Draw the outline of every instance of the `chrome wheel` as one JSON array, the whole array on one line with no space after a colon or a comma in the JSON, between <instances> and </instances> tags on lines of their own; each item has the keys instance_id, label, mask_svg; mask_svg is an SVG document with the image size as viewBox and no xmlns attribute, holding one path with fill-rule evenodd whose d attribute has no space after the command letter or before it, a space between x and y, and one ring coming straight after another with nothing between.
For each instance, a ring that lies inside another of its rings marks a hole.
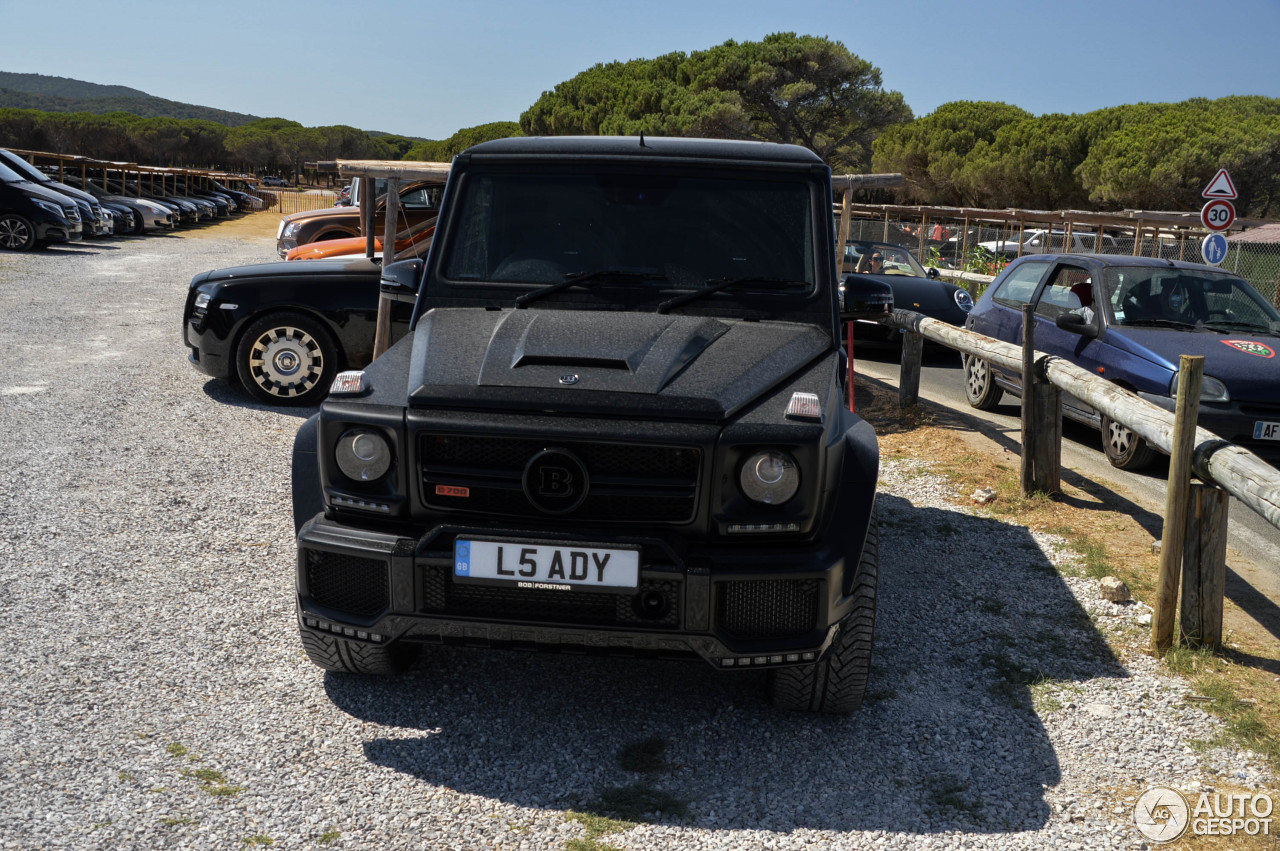
<instances>
[{"instance_id":1,"label":"chrome wheel","mask_svg":"<svg viewBox=\"0 0 1280 851\"><path fill-rule=\"evenodd\" d=\"M337 360L335 348L327 331L320 323L305 315L289 312L266 316L251 324L244 333L237 349L237 367L242 384L257 400L271 404L299 405L316 403L325 395L336 371Z\"/></svg>"},{"instance_id":2,"label":"chrome wheel","mask_svg":"<svg viewBox=\"0 0 1280 851\"><path fill-rule=\"evenodd\" d=\"M313 388L324 372L324 357L319 345L311 335L295 327L284 326L272 329L255 340L251 348L249 363L251 374L262 389L270 394L287 398L297 396Z\"/></svg>"}]
</instances>

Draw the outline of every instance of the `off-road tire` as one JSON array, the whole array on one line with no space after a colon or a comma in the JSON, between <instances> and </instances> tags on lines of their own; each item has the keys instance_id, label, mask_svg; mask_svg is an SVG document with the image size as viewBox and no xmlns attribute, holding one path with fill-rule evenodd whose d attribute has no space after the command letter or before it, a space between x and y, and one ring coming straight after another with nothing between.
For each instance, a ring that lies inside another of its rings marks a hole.
<instances>
[{"instance_id":1,"label":"off-road tire","mask_svg":"<svg viewBox=\"0 0 1280 851\"><path fill-rule=\"evenodd\" d=\"M969 355L962 355L962 363L965 393L968 403L974 408L985 411L992 411L999 405L1003 395L1003 391L996 382L990 364L982 359Z\"/></svg>"},{"instance_id":2,"label":"off-road tire","mask_svg":"<svg viewBox=\"0 0 1280 851\"><path fill-rule=\"evenodd\" d=\"M1101 418L1101 435L1103 450L1108 460L1114 467L1128 471L1137 471L1149 467L1156 459L1159 453L1150 447L1145 440L1126 427L1103 414Z\"/></svg>"},{"instance_id":3,"label":"off-road tire","mask_svg":"<svg viewBox=\"0 0 1280 851\"><path fill-rule=\"evenodd\" d=\"M368 675L395 675L404 673L414 664L421 652L421 645L402 641L387 645L377 645L353 641L300 627L300 635L303 646L312 663L327 671Z\"/></svg>"},{"instance_id":4,"label":"off-road tire","mask_svg":"<svg viewBox=\"0 0 1280 851\"><path fill-rule=\"evenodd\" d=\"M814 664L781 668L770 671L766 682L769 699L775 707L783 710L849 714L860 709L868 683L872 656L876 606L878 563L878 529L876 515L872 513L853 591L854 607L841 622L832 646L822 660Z\"/></svg>"}]
</instances>

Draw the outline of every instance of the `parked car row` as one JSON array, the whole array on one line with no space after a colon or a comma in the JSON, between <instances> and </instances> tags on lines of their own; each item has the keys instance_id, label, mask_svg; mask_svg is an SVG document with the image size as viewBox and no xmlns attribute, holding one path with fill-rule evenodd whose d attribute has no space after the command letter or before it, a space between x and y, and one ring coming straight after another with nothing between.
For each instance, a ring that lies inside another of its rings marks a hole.
<instances>
[{"instance_id":1,"label":"parked car row","mask_svg":"<svg viewBox=\"0 0 1280 851\"><path fill-rule=\"evenodd\" d=\"M153 185L140 185L137 180L105 179L84 180L79 176L67 176L62 183L11 151L0 149L0 250L26 251L49 244L116 235L138 235L267 208L267 202L248 184L238 189L210 180L199 186L187 175L166 179L158 191Z\"/></svg>"}]
</instances>

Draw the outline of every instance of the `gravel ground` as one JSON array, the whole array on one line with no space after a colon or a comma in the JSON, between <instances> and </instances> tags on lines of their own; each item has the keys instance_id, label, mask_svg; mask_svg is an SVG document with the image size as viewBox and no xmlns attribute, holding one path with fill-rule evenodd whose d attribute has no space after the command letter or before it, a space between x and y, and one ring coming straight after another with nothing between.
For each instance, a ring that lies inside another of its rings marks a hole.
<instances>
[{"instance_id":1,"label":"gravel ground","mask_svg":"<svg viewBox=\"0 0 1280 851\"><path fill-rule=\"evenodd\" d=\"M881 471L881 598L874 683L865 708L851 719L782 715L763 703L760 673L721 674L701 665L435 649L404 679L384 683L326 675L305 661L294 628L287 453L303 412L266 409L190 368L179 335L183 297L190 276L207 268L274 259L270 238L219 237L212 231L0 256L0 429L6 461L0 474L0 848L239 848L448 848L558 849L586 831L569 813L620 800L656 810L599 840L620 849L1101 848L1142 846L1131 819L1132 799L1151 784L1259 788L1273 779L1250 754L1187 747L1216 733L1218 722L1182 700L1188 689L1139 654L1110 649L1141 643L1141 607L1104 603L1059 541L974 514L909 461ZM639 741L657 758L646 772L618 755Z\"/></svg>"}]
</instances>

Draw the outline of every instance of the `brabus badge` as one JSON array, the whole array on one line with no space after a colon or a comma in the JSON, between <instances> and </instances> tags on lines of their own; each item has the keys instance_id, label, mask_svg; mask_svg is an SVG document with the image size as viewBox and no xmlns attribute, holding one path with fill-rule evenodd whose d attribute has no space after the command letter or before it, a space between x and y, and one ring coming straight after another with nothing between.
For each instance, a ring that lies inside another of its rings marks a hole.
<instances>
[{"instance_id":1,"label":"brabus badge","mask_svg":"<svg viewBox=\"0 0 1280 851\"><path fill-rule=\"evenodd\" d=\"M1274 350L1264 344L1253 341L1239 340L1221 340L1221 342L1247 354L1265 358L1272 358L1275 354Z\"/></svg>"},{"instance_id":2,"label":"brabus badge","mask_svg":"<svg viewBox=\"0 0 1280 851\"><path fill-rule=\"evenodd\" d=\"M563 385L573 385L579 382L579 376L576 374L566 374L559 377L559 382Z\"/></svg>"}]
</instances>

